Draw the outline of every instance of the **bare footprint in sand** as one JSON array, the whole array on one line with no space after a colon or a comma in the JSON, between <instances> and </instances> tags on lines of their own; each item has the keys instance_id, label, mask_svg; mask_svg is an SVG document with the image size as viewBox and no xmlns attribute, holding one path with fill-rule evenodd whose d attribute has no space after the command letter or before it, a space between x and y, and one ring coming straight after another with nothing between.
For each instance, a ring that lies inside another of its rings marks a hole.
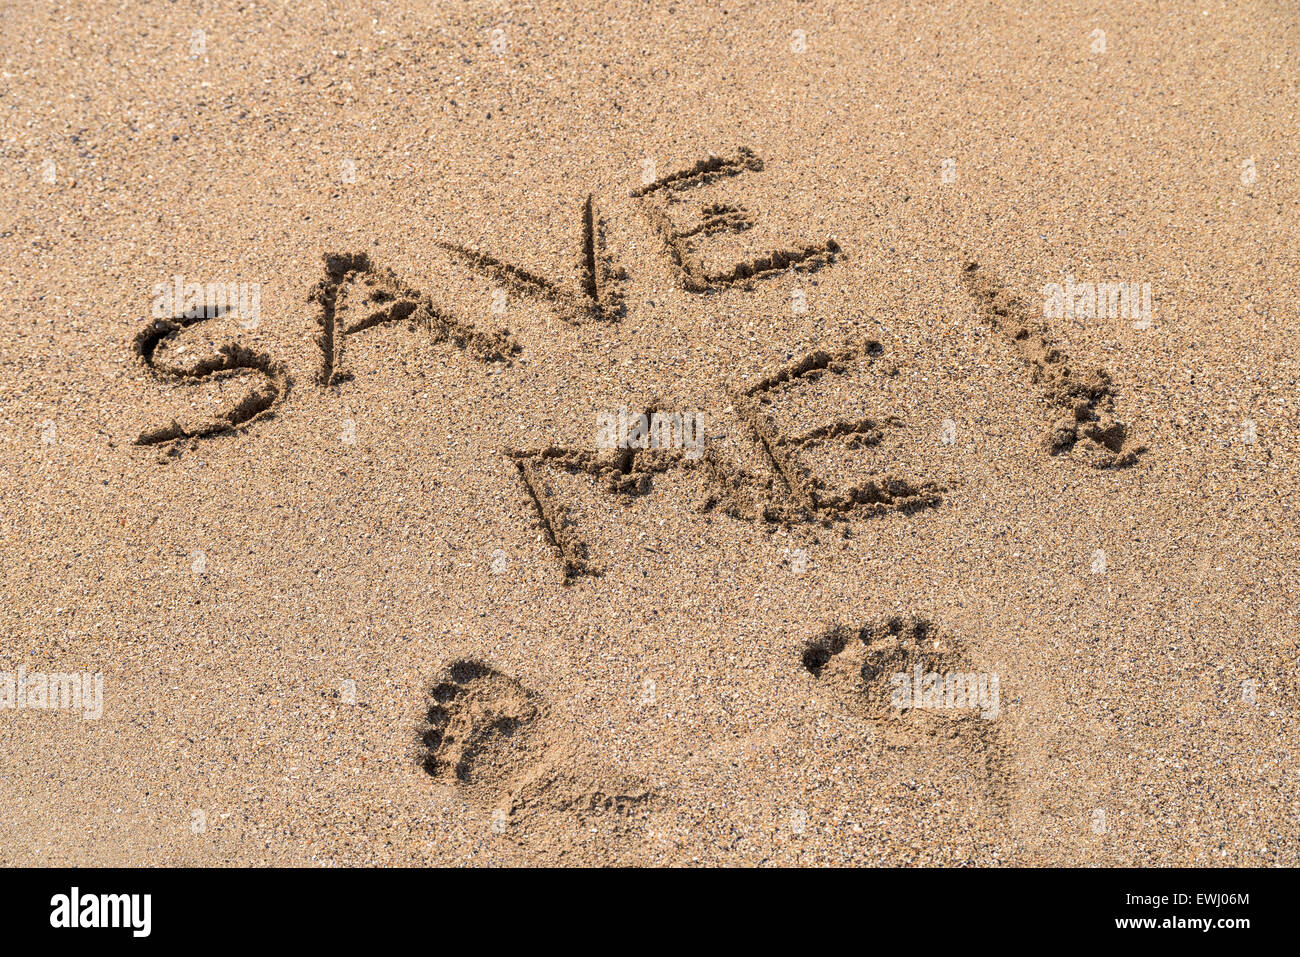
<instances>
[{"instance_id":1,"label":"bare footprint in sand","mask_svg":"<svg viewBox=\"0 0 1300 957\"><path fill-rule=\"evenodd\" d=\"M973 766L983 776L990 799L1001 807L1006 801L1010 786L1007 756L996 722L999 709L997 677L974 667L962 642L921 618L893 615L859 627L833 626L806 643L801 656L803 667L856 715L876 725L888 748L934 747L957 753L958 759Z\"/></svg>"},{"instance_id":2,"label":"bare footprint in sand","mask_svg":"<svg viewBox=\"0 0 1300 957\"><path fill-rule=\"evenodd\" d=\"M625 785L617 776L581 760L557 732L544 698L513 678L479 661L460 660L453 662L431 688L418 748L420 764L431 777L458 786L473 803L505 812L508 819L526 825L539 816L567 816L574 825L587 826L595 816L619 827L629 822L652 797L645 787Z\"/></svg>"},{"instance_id":3,"label":"bare footprint in sand","mask_svg":"<svg viewBox=\"0 0 1300 957\"><path fill-rule=\"evenodd\" d=\"M478 662L457 661L448 668L447 679L432 687L426 721L421 733L422 765L429 774L474 790L495 789L536 764L544 755L547 743L536 727L542 715L542 703L538 696L514 679Z\"/></svg>"}]
</instances>

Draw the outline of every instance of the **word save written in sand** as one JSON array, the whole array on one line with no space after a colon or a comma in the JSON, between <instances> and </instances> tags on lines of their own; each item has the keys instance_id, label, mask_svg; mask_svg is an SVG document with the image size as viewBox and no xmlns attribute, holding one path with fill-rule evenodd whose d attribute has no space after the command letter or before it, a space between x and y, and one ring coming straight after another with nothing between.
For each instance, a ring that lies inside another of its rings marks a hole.
<instances>
[{"instance_id":1,"label":"word save written in sand","mask_svg":"<svg viewBox=\"0 0 1300 957\"><path fill-rule=\"evenodd\" d=\"M592 477L603 491L616 495L646 495L655 475L679 468L700 471L709 490L701 504L744 520L785 524L842 521L893 511L907 512L941 504L945 489L936 482L904 475L875 474L848 488L832 489L806 461L811 449L844 453L876 447L902 426L896 419L835 421L799 436L785 435L772 414L772 401L824 376L840 376L865 363L874 363L878 374L893 374L892 365L881 361L882 344L870 340L815 351L753 384L733 390L733 409L765 467L757 474L711 451L687 456L682 450L622 443L611 449L562 448L506 449L561 565L564 581L601 572L545 477L555 471ZM757 222L746 206L729 202L691 203L692 191L716 181L761 172L765 163L744 146L729 157L710 156L631 191L684 290L697 295L729 287L751 288L755 282L790 272L809 272L833 265L844 253L835 238L805 243L710 271L699 248L709 237L748 231ZM307 297L316 307L318 366L313 385L332 389L349 380L345 348L350 337L399 322L484 363L511 365L524 348L507 328L485 329L447 309L362 253L324 253L325 273ZM1097 469L1127 466L1144 450L1129 446L1126 427L1113 417L1115 390L1105 371L1080 372L1069 361L1025 304L974 263L967 263L959 278L990 326L1016 347L1051 418L1043 445L1050 454L1066 454ZM223 343L211 354L186 364L160 356L160 350L188 328L213 316L211 310L190 310L152 321L135 336L134 351L150 373L174 384L256 378L236 402L202 421L172 421L143 430L134 443L174 457L203 438L237 432L273 417L289 396L290 376L284 363L236 343ZM605 221L591 194L580 208L577 286L561 283L475 248L440 241L449 255L519 294L550 306L564 323L617 324L625 312L623 289L628 275L607 250ZM678 414L651 404L645 418Z\"/></svg>"}]
</instances>

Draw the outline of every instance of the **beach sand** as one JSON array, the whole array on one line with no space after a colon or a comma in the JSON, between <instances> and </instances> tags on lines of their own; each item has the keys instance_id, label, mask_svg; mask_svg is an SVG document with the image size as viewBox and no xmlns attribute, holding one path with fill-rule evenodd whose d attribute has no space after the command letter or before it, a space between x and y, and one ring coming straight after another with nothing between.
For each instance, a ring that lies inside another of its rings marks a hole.
<instances>
[{"instance_id":1,"label":"beach sand","mask_svg":"<svg viewBox=\"0 0 1300 957\"><path fill-rule=\"evenodd\" d=\"M0 67L0 864L221 865L671 864L1291 865L1298 863L1297 632L1297 123L1300 22L1286 3L832 4L174 3L54 5L7 0ZM597 425L620 410L685 414L681 449L601 450ZM985 706L897 705L899 683L927 673L972 675ZM187 318L174 279L243 291L243 310ZM38 675L100 675L103 703L51 701ZM1098 283L1123 283L1118 310L1087 301ZM1069 284L1070 308L1053 309L1051 284Z\"/></svg>"}]
</instances>

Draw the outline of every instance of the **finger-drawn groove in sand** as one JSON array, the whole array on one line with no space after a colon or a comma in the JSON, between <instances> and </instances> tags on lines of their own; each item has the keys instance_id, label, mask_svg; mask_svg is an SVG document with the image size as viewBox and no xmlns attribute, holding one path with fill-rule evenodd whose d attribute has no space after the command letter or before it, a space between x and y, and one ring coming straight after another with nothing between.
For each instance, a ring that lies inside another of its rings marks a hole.
<instances>
[{"instance_id":1,"label":"finger-drawn groove in sand","mask_svg":"<svg viewBox=\"0 0 1300 957\"><path fill-rule=\"evenodd\" d=\"M736 204L716 203L702 206L700 219L694 226L678 227L671 211L683 204L682 193L722 178L764 170L764 163L751 149L741 146L734 157L710 157L632 191L631 196L640 200L649 223L666 248L680 275L684 289L696 293L736 285L748 287L756 280L778 275L787 270L810 272L831 264L843 253L836 239L829 238L819 243L807 243L791 249L777 250L751 260L739 262L724 272L708 273L697 249L698 239L725 232L743 232L755 226L755 218L745 207Z\"/></svg>"},{"instance_id":2,"label":"finger-drawn groove in sand","mask_svg":"<svg viewBox=\"0 0 1300 957\"><path fill-rule=\"evenodd\" d=\"M739 175L747 171L761 172L766 166L749 147L739 146L734 157L710 156L697 162L688 168L660 177L648 184L633 190L630 195L639 198L668 189L678 189L703 185L720 178Z\"/></svg>"},{"instance_id":3,"label":"finger-drawn groove in sand","mask_svg":"<svg viewBox=\"0 0 1300 957\"><path fill-rule=\"evenodd\" d=\"M599 576L603 571L592 563L589 549L578 533L574 523L544 477L544 469L554 468L572 475L582 474L598 478L605 493L629 497L648 494L653 488L653 477L679 466L693 464L690 457L684 449L660 447L659 437L665 433L657 424L674 417L653 403L645 410L644 419L651 424L649 432L651 446L646 448L624 447L600 450L578 449L553 446L533 450L511 449L505 453L514 463L547 535L548 542L560 557L564 585L581 576Z\"/></svg>"},{"instance_id":4,"label":"finger-drawn groove in sand","mask_svg":"<svg viewBox=\"0 0 1300 957\"><path fill-rule=\"evenodd\" d=\"M715 491L705 507L721 504L731 515L752 520L787 524L869 517L891 511L908 512L939 505L945 490L940 483L887 474L876 475L851 488L834 490L799 459L800 450L837 442L846 452L878 446L888 432L905 428L905 423L896 417L864 417L827 423L795 437L781 433L771 412L777 399L791 393L802 383L813 382L824 375L845 374L855 362L879 362L884 348L872 339L835 350L819 350L733 394L735 411L752 432L773 469L772 477L760 477L706 452L705 464ZM880 370L886 375L897 374L892 364L883 363Z\"/></svg>"},{"instance_id":5,"label":"finger-drawn groove in sand","mask_svg":"<svg viewBox=\"0 0 1300 957\"><path fill-rule=\"evenodd\" d=\"M271 416L283 402L291 384L285 368L268 356L236 343L222 343L215 354L204 356L189 366L179 366L160 360L157 356L158 347L187 328L210 317L181 315L165 319L155 319L139 332L134 339L134 351L148 369L158 378L195 384L203 380L222 382L240 376L248 371L259 373L262 379L261 386L249 392L235 405L196 425L186 426L174 419L168 424L143 431L133 442L140 446L157 446L177 450L181 442L232 432Z\"/></svg>"},{"instance_id":6,"label":"finger-drawn groove in sand","mask_svg":"<svg viewBox=\"0 0 1300 957\"><path fill-rule=\"evenodd\" d=\"M522 450L510 450L506 453L513 461L523 484L545 530L548 543L557 553L561 563L563 584L567 585L579 576L600 574L589 561L590 555L588 547L578 534L574 522L551 488L537 463L547 458L547 452L557 453L556 458L564 455L566 450L556 448L533 452Z\"/></svg>"},{"instance_id":7,"label":"finger-drawn groove in sand","mask_svg":"<svg viewBox=\"0 0 1300 957\"><path fill-rule=\"evenodd\" d=\"M549 303L563 321L573 324L589 321L610 322L618 320L624 313L624 289L628 278L626 270L615 262L607 247L605 221L595 203L594 196L589 194L583 203L580 214L580 249L577 263L579 278L578 290L572 290L546 277L514 265L485 252L457 243L442 241L437 243L477 270L491 276L522 295Z\"/></svg>"},{"instance_id":8,"label":"finger-drawn groove in sand","mask_svg":"<svg viewBox=\"0 0 1300 957\"><path fill-rule=\"evenodd\" d=\"M365 253L327 253L323 256L326 275L311 291L308 299L318 305L317 323L321 327L316 341L322 353L318 380L323 385L333 385L351 378L343 368L344 338L383 324L409 322L424 330L435 343L448 342L485 362L511 362L511 358L523 350L506 329L483 331L472 324L435 306L430 298L404 283L389 269L378 269ZM358 313L357 317L345 326L343 316Z\"/></svg>"},{"instance_id":9,"label":"finger-drawn groove in sand","mask_svg":"<svg viewBox=\"0 0 1300 957\"><path fill-rule=\"evenodd\" d=\"M1013 294L977 263L969 262L962 268L961 279L963 286L976 301L984 318L994 329L1008 338L1030 368L1032 381L1043 389L1046 403L1062 414L1053 424L1045 442L1050 455L1065 453L1094 468L1117 468L1132 465L1146 448L1127 444L1127 427L1114 418L1115 389L1108 373L1101 369L1083 371L1071 366L1070 361L1053 342L1046 326L1034 317L1027 303Z\"/></svg>"},{"instance_id":10,"label":"finger-drawn groove in sand","mask_svg":"<svg viewBox=\"0 0 1300 957\"><path fill-rule=\"evenodd\" d=\"M834 488L799 458L802 451L831 447L847 455L876 447L891 433L907 428L899 417L862 417L832 421L795 436L782 433L772 414L774 404L822 375L845 375L856 362L880 362L883 375L897 374L893 366L880 360L883 348L879 342L867 340L835 350L818 350L732 394L735 412L750 432L771 469L766 475L749 470L702 445L692 455L682 449L658 447L597 450L550 446L538 449L507 449L552 548L558 556L565 585L580 577L603 575L568 511L545 477L551 469L598 478L605 493L632 498L653 491L654 476L679 468L702 468L707 490L699 508L704 511L715 509L745 521L787 524L860 520L887 513L905 514L942 504L945 488L940 482L885 473L875 474L848 488ZM663 434L655 425L671 415L652 402L644 414L651 436Z\"/></svg>"},{"instance_id":11,"label":"finger-drawn groove in sand","mask_svg":"<svg viewBox=\"0 0 1300 957\"><path fill-rule=\"evenodd\" d=\"M1005 805L1011 784L1007 752L997 724L999 690L997 677L975 668L963 643L921 617L887 616L858 627L835 625L807 642L800 655L802 666L818 683L857 716L875 725L890 748L921 746L959 750L983 772L989 797L998 805Z\"/></svg>"},{"instance_id":12,"label":"finger-drawn groove in sand","mask_svg":"<svg viewBox=\"0 0 1300 957\"><path fill-rule=\"evenodd\" d=\"M459 787L478 805L506 810L510 816L566 812L581 818L610 815L626 819L651 797L645 787L618 787L617 776L590 768L590 762L578 762L554 733L544 698L515 679L482 662L463 658L450 663L432 684L425 705L424 719L419 729L418 761L430 777Z\"/></svg>"}]
</instances>

